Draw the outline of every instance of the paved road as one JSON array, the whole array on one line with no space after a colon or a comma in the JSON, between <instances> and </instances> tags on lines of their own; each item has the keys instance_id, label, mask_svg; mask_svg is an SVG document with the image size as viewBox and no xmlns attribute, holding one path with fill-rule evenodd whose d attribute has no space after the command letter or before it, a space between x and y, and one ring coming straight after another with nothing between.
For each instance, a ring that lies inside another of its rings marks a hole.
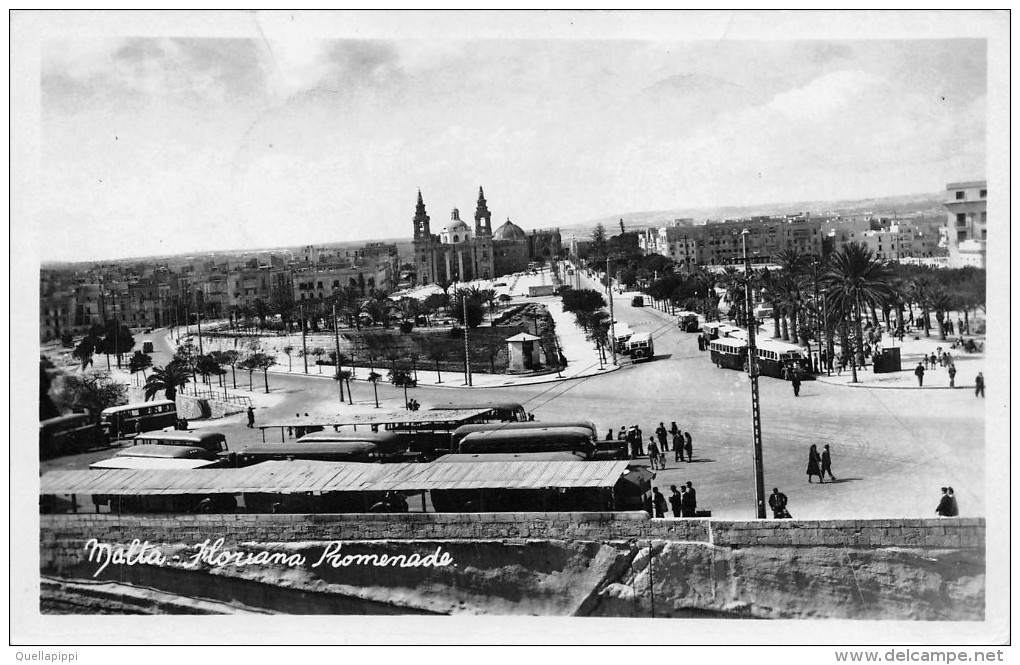
<instances>
[{"instance_id":1,"label":"paved road","mask_svg":"<svg viewBox=\"0 0 1020 665\"><path fill-rule=\"evenodd\" d=\"M760 381L766 493L777 485L789 496L791 513L799 518L933 517L942 485L954 486L963 516L984 515L984 401L976 400L971 391L874 390L804 382L800 397L794 397L789 383L763 376ZM654 332L656 360L626 367L612 374L541 385L485 389L422 387L411 392L425 406L458 400L496 399L521 402L541 420L586 418L595 422L602 437L607 427L638 424L648 438L659 422L675 421L694 436L694 463L670 463L655 482L667 495L669 485L690 480L698 490L699 506L724 519L754 517L749 388L747 377L741 372L716 368L705 352L698 352L695 335L681 332L647 308L631 308L628 299L615 299L616 317L634 329ZM294 375L270 375L271 395L263 395L261 377L255 374L255 396L265 404L258 409L258 422L296 413L325 414L374 408L371 384L354 382L355 406L340 406L335 382L324 377ZM807 484L807 447L813 443L831 445L836 483ZM258 431L245 428L243 414L206 424L226 433L232 449L260 440ZM401 408L404 391L379 383L379 396L384 408ZM54 460L43 468L78 468L91 459L109 456L109 452ZM239 387L247 387L247 372L238 374ZM459 383L456 376L444 374L444 381ZM163 362L158 352L154 363Z\"/></svg>"}]
</instances>

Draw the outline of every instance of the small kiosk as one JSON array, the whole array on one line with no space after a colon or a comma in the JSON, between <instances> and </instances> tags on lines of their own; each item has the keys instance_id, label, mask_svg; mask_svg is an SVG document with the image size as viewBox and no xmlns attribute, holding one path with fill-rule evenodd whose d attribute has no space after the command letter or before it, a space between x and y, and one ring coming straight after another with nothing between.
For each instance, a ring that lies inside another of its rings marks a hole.
<instances>
[{"instance_id":1,"label":"small kiosk","mask_svg":"<svg viewBox=\"0 0 1020 665\"><path fill-rule=\"evenodd\" d=\"M535 369L540 363L540 346L537 342L541 341L541 337L522 332L507 339L509 359L508 370L513 371L523 371Z\"/></svg>"}]
</instances>

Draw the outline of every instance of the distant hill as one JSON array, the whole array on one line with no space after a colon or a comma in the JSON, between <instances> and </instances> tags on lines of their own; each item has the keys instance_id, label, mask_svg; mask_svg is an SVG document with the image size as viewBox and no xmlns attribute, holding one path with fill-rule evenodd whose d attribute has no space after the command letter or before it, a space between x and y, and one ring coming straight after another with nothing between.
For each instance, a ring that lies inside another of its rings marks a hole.
<instances>
[{"instance_id":1,"label":"distant hill","mask_svg":"<svg viewBox=\"0 0 1020 665\"><path fill-rule=\"evenodd\" d=\"M774 203L743 206L726 206L714 208L693 208L619 213L574 224L560 225L561 231L575 231L576 236L587 235L601 222L611 236L619 232L619 219L623 219L627 231L662 225L676 218L692 218L699 222L708 219L717 220L765 215L793 214L807 211L814 215L832 214L855 215L870 213L882 215L905 214L921 212L939 214L944 214L943 204L945 192L936 192L888 197L834 201L806 201L787 203Z\"/></svg>"}]
</instances>

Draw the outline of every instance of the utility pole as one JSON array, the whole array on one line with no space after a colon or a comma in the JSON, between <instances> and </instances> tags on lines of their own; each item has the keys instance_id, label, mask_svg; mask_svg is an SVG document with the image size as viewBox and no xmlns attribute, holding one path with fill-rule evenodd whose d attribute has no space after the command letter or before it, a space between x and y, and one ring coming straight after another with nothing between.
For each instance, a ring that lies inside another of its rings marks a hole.
<instances>
[{"instance_id":1,"label":"utility pole","mask_svg":"<svg viewBox=\"0 0 1020 665\"><path fill-rule=\"evenodd\" d=\"M831 376L831 368L833 361L832 355L834 350L829 338L826 298L824 291L822 294L822 303L823 321L825 342L826 354L826 372L827 376Z\"/></svg>"},{"instance_id":2,"label":"utility pole","mask_svg":"<svg viewBox=\"0 0 1020 665\"><path fill-rule=\"evenodd\" d=\"M745 228L742 233L742 241L745 272L745 306L747 311L748 325L748 365L751 390L752 408L753 444L753 462L755 478L755 494L757 519L766 519L766 512L764 486L760 408L756 348L755 344L756 322L753 317L753 308L751 282L751 263L747 251L746 240L750 232Z\"/></svg>"},{"instance_id":3,"label":"utility pole","mask_svg":"<svg viewBox=\"0 0 1020 665\"><path fill-rule=\"evenodd\" d=\"M201 323L202 311L204 308L204 300L201 296L201 292L198 292L196 299L198 304L197 320L197 324L199 348L199 356L204 355L203 348L201 328Z\"/></svg>"},{"instance_id":4,"label":"utility pole","mask_svg":"<svg viewBox=\"0 0 1020 665\"><path fill-rule=\"evenodd\" d=\"M340 361L340 350L339 341L338 322L336 312L336 306L334 302L332 309L334 327L335 345L335 353L336 367L335 371L338 375L341 369ZM340 384L340 402L343 403L343 381L338 379L338 383Z\"/></svg>"},{"instance_id":5,"label":"utility pole","mask_svg":"<svg viewBox=\"0 0 1020 665\"><path fill-rule=\"evenodd\" d=\"M468 335L468 315L466 299L466 295L462 295L462 307L464 323L464 342L465 364L465 378L467 387L472 385L470 369L469 340Z\"/></svg>"},{"instance_id":6,"label":"utility pole","mask_svg":"<svg viewBox=\"0 0 1020 665\"><path fill-rule=\"evenodd\" d=\"M613 365L617 366L616 346L615 327L615 321L612 288L612 281L610 277L610 259L607 255L606 264L607 287L610 315L610 347Z\"/></svg>"},{"instance_id":7,"label":"utility pole","mask_svg":"<svg viewBox=\"0 0 1020 665\"><path fill-rule=\"evenodd\" d=\"M304 373L308 374L307 348L306 343L306 326L304 305L301 307L302 323L302 353L304 364Z\"/></svg>"}]
</instances>

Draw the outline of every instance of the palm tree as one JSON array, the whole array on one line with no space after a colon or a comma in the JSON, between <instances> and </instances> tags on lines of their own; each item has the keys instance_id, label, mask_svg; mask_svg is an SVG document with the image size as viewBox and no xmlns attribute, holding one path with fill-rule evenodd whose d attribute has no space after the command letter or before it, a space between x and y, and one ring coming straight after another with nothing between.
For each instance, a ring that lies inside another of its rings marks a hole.
<instances>
[{"instance_id":1,"label":"palm tree","mask_svg":"<svg viewBox=\"0 0 1020 665\"><path fill-rule=\"evenodd\" d=\"M945 320L946 312L954 308L956 299L951 295L945 286L941 285L937 285L929 292L928 303L931 309L935 314L939 329L939 338L942 342L946 340L945 327Z\"/></svg>"},{"instance_id":2,"label":"palm tree","mask_svg":"<svg viewBox=\"0 0 1020 665\"><path fill-rule=\"evenodd\" d=\"M743 325L745 315L745 308L744 306L745 298L744 275L733 266L726 266L719 278L720 286L726 290L726 298L731 306L734 320L737 326Z\"/></svg>"},{"instance_id":3,"label":"palm tree","mask_svg":"<svg viewBox=\"0 0 1020 665\"><path fill-rule=\"evenodd\" d=\"M772 314L774 329L773 338L777 339L781 337L780 327L781 297L781 293L778 273L770 272L767 268L762 271L760 279L762 290L762 300L768 304L772 310Z\"/></svg>"},{"instance_id":4,"label":"palm tree","mask_svg":"<svg viewBox=\"0 0 1020 665\"><path fill-rule=\"evenodd\" d=\"M318 367L318 373L321 374L322 373L321 360L326 353L325 348L316 346L310 352L312 356L316 358L316 363Z\"/></svg>"},{"instance_id":5,"label":"palm tree","mask_svg":"<svg viewBox=\"0 0 1020 665\"><path fill-rule=\"evenodd\" d=\"M892 273L887 264L876 258L870 249L858 243L849 243L831 257L830 265L823 278L823 282L827 297L832 307L851 316L853 323L854 344L855 357L852 363L852 382L858 382L857 371L857 363L863 360L863 334L861 322L861 306L879 306L893 298L891 285Z\"/></svg>"},{"instance_id":6,"label":"palm tree","mask_svg":"<svg viewBox=\"0 0 1020 665\"><path fill-rule=\"evenodd\" d=\"M350 383L349 383L351 374L350 370L345 370L340 366L338 365L333 378L339 383L339 388L340 392L339 395L341 404L344 402L344 384L346 381L348 389L348 394L350 397ZM352 397L351 398L351 404L353 404Z\"/></svg>"},{"instance_id":7,"label":"palm tree","mask_svg":"<svg viewBox=\"0 0 1020 665\"><path fill-rule=\"evenodd\" d=\"M182 389L189 381L193 375L192 371L186 364L176 361L172 361L164 367L153 367L153 374L147 378L144 390L145 401L147 401L155 397L158 392L163 391L167 400L175 400L178 389Z\"/></svg>"},{"instance_id":8,"label":"palm tree","mask_svg":"<svg viewBox=\"0 0 1020 665\"><path fill-rule=\"evenodd\" d=\"M292 345L288 344L281 349L285 354L288 358L288 372L292 371L292 354L296 348Z\"/></svg>"},{"instance_id":9,"label":"palm tree","mask_svg":"<svg viewBox=\"0 0 1020 665\"><path fill-rule=\"evenodd\" d=\"M375 407L379 408L377 385L378 382L381 377L381 375L373 371L371 371L367 378L368 381L372 383L374 391L375 401Z\"/></svg>"}]
</instances>

